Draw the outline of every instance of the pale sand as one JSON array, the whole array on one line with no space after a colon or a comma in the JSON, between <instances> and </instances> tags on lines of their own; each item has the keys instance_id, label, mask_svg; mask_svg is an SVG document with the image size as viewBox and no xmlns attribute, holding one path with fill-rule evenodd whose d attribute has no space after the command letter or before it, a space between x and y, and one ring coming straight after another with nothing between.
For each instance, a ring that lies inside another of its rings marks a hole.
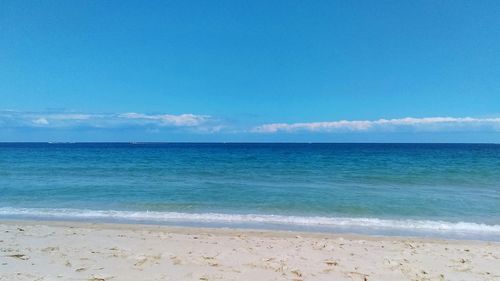
<instances>
[{"instance_id":1,"label":"pale sand","mask_svg":"<svg viewBox=\"0 0 500 281\"><path fill-rule=\"evenodd\" d=\"M484 242L434 240L410 238L379 237L283 232L192 228L180 228L134 225L4 221L0 223L0 280L186 280L396 280L500 280L500 244Z\"/></svg>"}]
</instances>

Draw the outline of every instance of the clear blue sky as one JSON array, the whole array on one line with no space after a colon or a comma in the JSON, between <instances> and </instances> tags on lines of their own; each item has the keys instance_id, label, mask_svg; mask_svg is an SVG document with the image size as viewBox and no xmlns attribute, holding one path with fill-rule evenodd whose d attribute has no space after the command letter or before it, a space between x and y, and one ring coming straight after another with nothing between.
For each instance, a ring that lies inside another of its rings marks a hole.
<instances>
[{"instance_id":1,"label":"clear blue sky","mask_svg":"<svg viewBox=\"0 0 500 281\"><path fill-rule=\"evenodd\" d=\"M500 1L130 1L17 1L0 0L0 141L379 141L500 142ZM385 123L379 119L396 119Z\"/></svg>"}]
</instances>

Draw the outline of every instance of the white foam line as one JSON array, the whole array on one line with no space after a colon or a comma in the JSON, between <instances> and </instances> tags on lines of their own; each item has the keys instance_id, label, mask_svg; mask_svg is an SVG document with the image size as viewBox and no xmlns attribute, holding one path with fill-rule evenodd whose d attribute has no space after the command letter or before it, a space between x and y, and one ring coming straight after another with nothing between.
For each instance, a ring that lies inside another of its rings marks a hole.
<instances>
[{"instance_id":1,"label":"white foam line","mask_svg":"<svg viewBox=\"0 0 500 281\"><path fill-rule=\"evenodd\" d=\"M53 209L45 208L17 208L5 207L0 209L0 216L6 217L21 216L60 219L107 219L137 221L171 222L226 223L238 224L253 223L327 227L353 227L391 230L418 231L438 231L443 232L466 233L500 234L500 225L492 225L468 222L454 222L423 220L394 220L371 218L324 217L313 217L270 215L244 214L200 213L160 212L141 211L143 212L106 210Z\"/></svg>"}]
</instances>

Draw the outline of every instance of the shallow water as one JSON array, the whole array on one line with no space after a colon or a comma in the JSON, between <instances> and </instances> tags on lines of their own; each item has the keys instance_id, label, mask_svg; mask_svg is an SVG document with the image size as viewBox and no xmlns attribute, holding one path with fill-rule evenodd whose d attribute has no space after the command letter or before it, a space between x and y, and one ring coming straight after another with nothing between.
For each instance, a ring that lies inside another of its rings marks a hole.
<instances>
[{"instance_id":1,"label":"shallow water","mask_svg":"<svg viewBox=\"0 0 500 281\"><path fill-rule=\"evenodd\" d=\"M402 234L478 238L500 240L500 145L474 144L162 144L134 144L116 143L94 144L2 143L0 147L0 216L7 218L35 218L93 220L108 220L180 224L235 225L292 229L299 228L382 234Z\"/></svg>"}]
</instances>

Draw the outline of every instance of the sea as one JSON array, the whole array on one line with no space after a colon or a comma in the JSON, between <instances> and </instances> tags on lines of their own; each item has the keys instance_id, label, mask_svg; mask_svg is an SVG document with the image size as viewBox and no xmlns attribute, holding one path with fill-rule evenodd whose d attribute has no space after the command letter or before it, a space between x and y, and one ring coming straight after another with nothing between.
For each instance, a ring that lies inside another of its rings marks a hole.
<instances>
[{"instance_id":1,"label":"sea","mask_svg":"<svg viewBox=\"0 0 500 281\"><path fill-rule=\"evenodd\" d=\"M0 220L44 220L152 224L178 226L219 227L364 234L385 236L389 235L500 241L500 144L394 144L308 143L0 143Z\"/></svg>"}]
</instances>

